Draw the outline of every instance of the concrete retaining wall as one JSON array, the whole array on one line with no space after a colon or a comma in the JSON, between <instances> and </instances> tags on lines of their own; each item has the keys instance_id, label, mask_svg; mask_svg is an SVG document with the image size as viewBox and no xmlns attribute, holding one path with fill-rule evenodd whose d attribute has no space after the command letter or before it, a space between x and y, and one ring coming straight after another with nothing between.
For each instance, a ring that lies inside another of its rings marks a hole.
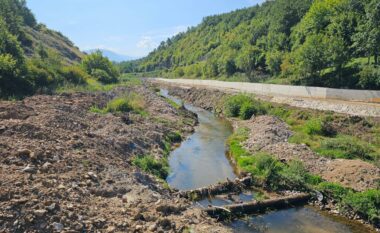
<instances>
[{"instance_id":1,"label":"concrete retaining wall","mask_svg":"<svg viewBox=\"0 0 380 233\"><path fill-rule=\"evenodd\" d=\"M200 80L178 79L164 79L158 78L155 80L190 86L208 87L220 89L231 89L232 91L236 91L259 94L273 96L280 96L303 97L311 98L330 99L334 99L350 101L373 102L380 103L380 91L360 90L341 89L323 88L318 87L296 86L283 85L265 84L255 83L233 82L227 82L212 80Z\"/></svg>"}]
</instances>

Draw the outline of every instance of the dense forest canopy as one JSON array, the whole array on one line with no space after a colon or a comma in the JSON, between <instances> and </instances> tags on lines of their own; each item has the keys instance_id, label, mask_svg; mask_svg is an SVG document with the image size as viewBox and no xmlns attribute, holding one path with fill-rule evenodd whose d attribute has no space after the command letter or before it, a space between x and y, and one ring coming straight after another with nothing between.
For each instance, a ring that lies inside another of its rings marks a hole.
<instances>
[{"instance_id":1,"label":"dense forest canopy","mask_svg":"<svg viewBox=\"0 0 380 233\"><path fill-rule=\"evenodd\" d=\"M167 40L145 58L136 61L122 63L120 66L123 72L153 72L158 75L177 77L239 79L243 78L252 81L269 81L273 82L338 87L380 89L379 51L380 47L380 0L274 0L249 8L238 10L230 13L207 17L197 27L189 28L186 33L181 33Z\"/></svg>"},{"instance_id":2,"label":"dense forest canopy","mask_svg":"<svg viewBox=\"0 0 380 233\"><path fill-rule=\"evenodd\" d=\"M119 74L118 71L108 59L98 52L85 57L73 43L59 32L52 31L42 24L38 24L32 12L27 8L25 0L0 0L0 98L17 98L36 93L49 93L54 91L58 87L66 85L85 85L89 79L103 83L109 83L116 82Z\"/></svg>"}]
</instances>

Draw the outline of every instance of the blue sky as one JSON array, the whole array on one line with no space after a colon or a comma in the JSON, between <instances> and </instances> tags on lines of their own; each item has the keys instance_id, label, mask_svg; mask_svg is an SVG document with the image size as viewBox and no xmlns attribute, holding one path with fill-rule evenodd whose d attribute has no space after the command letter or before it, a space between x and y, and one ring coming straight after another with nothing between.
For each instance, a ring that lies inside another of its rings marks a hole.
<instances>
[{"instance_id":1,"label":"blue sky","mask_svg":"<svg viewBox=\"0 0 380 233\"><path fill-rule=\"evenodd\" d=\"M194 26L200 23L203 17L254 5L264 0L28 0L28 5L35 15L38 21L44 23L50 28L61 32L68 37L79 47L83 50L98 48L108 49L118 53L135 57L145 56L163 40L185 30L190 26Z\"/></svg>"}]
</instances>

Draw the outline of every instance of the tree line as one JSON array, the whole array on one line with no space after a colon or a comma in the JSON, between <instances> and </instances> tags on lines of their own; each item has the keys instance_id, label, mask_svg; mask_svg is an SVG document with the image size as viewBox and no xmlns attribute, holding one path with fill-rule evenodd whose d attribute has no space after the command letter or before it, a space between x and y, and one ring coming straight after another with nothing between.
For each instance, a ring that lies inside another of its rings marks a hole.
<instances>
[{"instance_id":1,"label":"tree line","mask_svg":"<svg viewBox=\"0 0 380 233\"><path fill-rule=\"evenodd\" d=\"M156 49L146 57L140 60L120 64L121 70L125 72L154 72L159 75L175 77L242 79L259 82L273 82L334 87L380 89L379 51L380 47L380 2L376 0L277 0L265 2L261 5L235 11L230 13L207 17L197 27L189 28L187 32L178 34L164 42Z\"/></svg>"}]
</instances>

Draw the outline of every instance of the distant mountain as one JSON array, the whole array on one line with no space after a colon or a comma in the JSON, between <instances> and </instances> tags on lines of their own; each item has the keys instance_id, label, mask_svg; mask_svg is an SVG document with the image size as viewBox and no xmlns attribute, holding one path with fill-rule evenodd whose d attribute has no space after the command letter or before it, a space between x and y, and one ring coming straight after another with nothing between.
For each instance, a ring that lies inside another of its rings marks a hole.
<instances>
[{"instance_id":1,"label":"distant mountain","mask_svg":"<svg viewBox=\"0 0 380 233\"><path fill-rule=\"evenodd\" d=\"M112 61L117 62L128 61L136 59L135 57L132 57L120 54L117 53L109 50L103 49L92 49L90 50L86 50L85 53L90 54L98 50L100 50L103 54L105 56L111 60Z\"/></svg>"}]
</instances>

